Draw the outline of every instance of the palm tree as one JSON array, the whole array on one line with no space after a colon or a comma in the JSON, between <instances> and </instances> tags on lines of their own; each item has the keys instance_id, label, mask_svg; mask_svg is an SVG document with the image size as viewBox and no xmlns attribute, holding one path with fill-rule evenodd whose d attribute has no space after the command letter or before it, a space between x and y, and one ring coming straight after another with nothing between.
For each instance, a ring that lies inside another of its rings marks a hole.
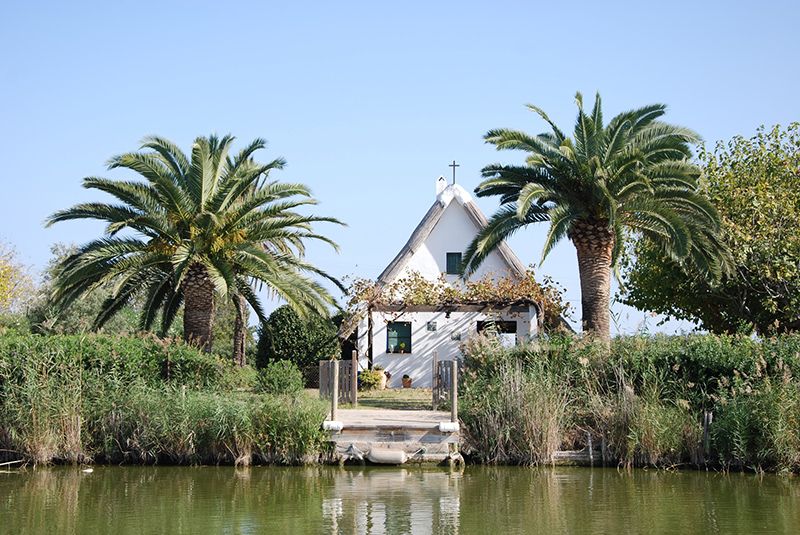
<instances>
[{"instance_id":1,"label":"palm tree","mask_svg":"<svg viewBox=\"0 0 800 535\"><path fill-rule=\"evenodd\" d=\"M692 162L690 145L700 140L693 131L657 120L665 113L666 105L656 104L618 114L605 126L603 118L599 93L590 114L585 114L581 93L576 94L578 112L573 137L567 137L539 107L527 106L549 124L552 131L534 136L516 130L500 129L489 131L483 138L499 150L515 149L527 152L525 165L492 164L481 170L484 180L475 190L478 196L500 196L500 207L483 230L474 239L465 254L463 269L465 275L472 273L501 241L530 224L549 221L549 227L541 257L542 262L557 242L565 238L571 240L576 249L581 283L583 329L605 340L609 338L610 322L609 300L611 271L616 268L628 236L641 237L654 241L665 255L679 262L691 261L711 276L718 277L726 266L724 250L717 237L720 221L716 211L707 199L696 193L700 169Z\"/></svg>"},{"instance_id":2,"label":"palm tree","mask_svg":"<svg viewBox=\"0 0 800 535\"><path fill-rule=\"evenodd\" d=\"M335 299L311 276L320 275L340 286L338 282L300 257L305 240L318 240L337 247L333 241L312 231L312 223L323 222L341 223L334 218L300 214L294 209L316 203L306 185L269 181L269 173L284 166L282 158L260 165L252 155L266 144L261 138L253 141L233 157L229 153L234 137L197 137L189 158L173 143L161 137L146 137L139 152L127 153L110 159L109 169L124 168L138 173L145 181L126 181L92 177L84 178L84 187L113 195L119 203L83 203L51 215L47 224L74 219L95 219L107 222L105 236L84 245L62 263L55 279L53 301L62 308L97 286L108 284L114 289L95 320L95 328L101 327L112 315L135 298L143 299L140 329L150 329L161 313L160 332L165 334L183 304L184 338L210 352L212 344L211 328L216 297L246 301L262 321L266 316L252 284L263 285L302 314L327 314Z\"/></svg>"}]
</instances>

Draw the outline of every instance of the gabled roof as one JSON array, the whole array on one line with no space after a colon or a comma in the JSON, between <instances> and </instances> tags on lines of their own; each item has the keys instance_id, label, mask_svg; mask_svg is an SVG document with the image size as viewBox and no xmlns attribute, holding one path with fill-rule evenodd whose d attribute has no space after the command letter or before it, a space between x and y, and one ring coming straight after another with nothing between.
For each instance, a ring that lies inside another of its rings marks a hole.
<instances>
[{"instance_id":1,"label":"gabled roof","mask_svg":"<svg viewBox=\"0 0 800 535\"><path fill-rule=\"evenodd\" d=\"M378 284L388 284L400 273L414 254L429 236L441 218L447 207L454 201L462 205L473 223L481 229L487 225L488 221L467 191L457 184L450 184L442 192L438 194L436 200L420 222L403 248L378 277ZM521 277L525 275L527 269L503 240L496 250L508 267L511 274Z\"/></svg>"}]
</instances>

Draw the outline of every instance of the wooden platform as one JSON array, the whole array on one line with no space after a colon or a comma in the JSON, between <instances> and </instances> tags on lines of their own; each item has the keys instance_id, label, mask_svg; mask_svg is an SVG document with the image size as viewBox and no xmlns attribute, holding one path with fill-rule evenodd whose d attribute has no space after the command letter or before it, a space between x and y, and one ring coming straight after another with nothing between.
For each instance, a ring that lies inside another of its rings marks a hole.
<instances>
[{"instance_id":1,"label":"wooden platform","mask_svg":"<svg viewBox=\"0 0 800 535\"><path fill-rule=\"evenodd\" d=\"M360 454L365 455L373 448L398 449L404 450L410 462L445 462L458 453L459 441L459 433L440 432L439 427L440 422L450 422L450 413L442 411L353 409L338 409L336 421L342 423L342 431L330 432L330 440L334 442L338 456L345 461L358 462Z\"/></svg>"}]
</instances>

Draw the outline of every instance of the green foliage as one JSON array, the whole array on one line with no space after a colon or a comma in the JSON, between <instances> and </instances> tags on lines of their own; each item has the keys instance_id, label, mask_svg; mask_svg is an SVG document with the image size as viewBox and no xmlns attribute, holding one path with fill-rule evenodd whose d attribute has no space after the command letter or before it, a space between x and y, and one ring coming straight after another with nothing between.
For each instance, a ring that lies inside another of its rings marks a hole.
<instances>
[{"instance_id":1,"label":"green foliage","mask_svg":"<svg viewBox=\"0 0 800 535\"><path fill-rule=\"evenodd\" d=\"M213 335L214 343L216 347L215 353L229 355L230 348L232 347L235 334L236 316L236 308L234 303L229 299L216 303L213 324ZM245 315L243 320L244 326L245 345L248 349L255 346L254 328L247 327L249 320L249 310L245 309Z\"/></svg>"},{"instance_id":2,"label":"green foliage","mask_svg":"<svg viewBox=\"0 0 800 535\"><path fill-rule=\"evenodd\" d=\"M78 251L76 247L57 244L51 247L51 258L44 271L41 284L37 295L26 314L34 331L43 334L79 334L91 332L96 318L102 309L103 304L112 294L111 288L105 286L88 291L80 298L61 311L52 302L53 285L61 264ZM141 308L140 303L133 302L121 308L112 318L105 322L100 332L111 334L130 335L138 331L138 315ZM181 331L173 327L168 334L174 335Z\"/></svg>"},{"instance_id":3,"label":"green foliage","mask_svg":"<svg viewBox=\"0 0 800 535\"><path fill-rule=\"evenodd\" d=\"M703 463L702 428L703 412L710 411L715 415L711 428L711 448L704 462L739 469L800 470L800 336L786 335L760 341L738 336L695 335L689 336L622 337L613 340L609 352L604 346L570 337L557 337L506 350L493 340L478 337L465 343L465 370L461 392L461 412L469 445L477 458L493 462L546 463L554 448L584 448L586 431L593 436L595 447L604 440L612 458L623 465L666 466Z\"/></svg>"},{"instance_id":4,"label":"green foliage","mask_svg":"<svg viewBox=\"0 0 800 535\"><path fill-rule=\"evenodd\" d=\"M240 391L256 384L254 374L183 344L147 339L98 336L10 336L0 337L0 455L0 459L21 459L35 463L64 462L112 462L206 464L295 463L311 461L325 448L320 423L325 415L324 403L303 396L256 394Z\"/></svg>"},{"instance_id":5,"label":"green foliage","mask_svg":"<svg viewBox=\"0 0 800 535\"><path fill-rule=\"evenodd\" d=\"M375 390L379 388L385 374L384 370L380 369L374 369L370 370L364 370L360 372L358 378L359 384L359 388L366 391Z\"/></svg>"},{"instance_id":6,"label":"green foliage","mask_svg":"<svg viewBox=\"0 0 800 535\"><path fill-rule=\"evenodd\" d=\"M337 282L302 259L305 243L313 239L335 246L334 242L314 232L311 225L318 222L340 223L333 218L302 215L294 209L316 204L306 186L269 180L269 173L284 166L282 158L262 165L254 160L254 153L265 146L265 140L256 139L235 155L230 154L233 136L196 138L189 156L168 140L157 137L146 137L139 152L126 153L111 159L109 169L124 168L136 173L145 181L123 181L92 177L84 178L84 187L112 195L119 204L83 203L51 215L47 224L76 219L94 219L107 223L105 236L84 245L60 264L54 279L53 304L61 311L99 285L114 289L92 324L98 329L123 308L138 298L142 306L138 327L149 331L161 314L160 333L166 333L184 303L184 338L210 348L214 293L225 300L241 295L264 321L262 306L251 285L255 280L302 313L326 314L335 301L328 291L310 277L316 274ZM197 321L185 321L190 313Z\"/></svg>"},{"instance_id":7,"label":"green foliage","mask_svg":"<svg viewBox=\"0 0 800 535\"><path fill-rule=\"evenodd\" d=\"M220 393L203 391L182 392L175 389L156 389L135 385L129 389L111 391L106 402L97 404L89 424L91 441L89 445L97 460L105 462L196 464L229 464L248 465L254 463L298 464L315 460L324 447L324 436L320 424L325 414L324 403L300 396L291 398L262 395Z\"/></svg>"},{"instance_id":8,"label":"green foliage","mask_svg":"<svg viewBox=\"0 0 800 535\"><path fill-rule=\"evenodd\" d=\"M753 138L736 137L726 144L718 143L714 151L701 151L700 157L704 170L699 189L712 200L722 218L722 238L732 253L733 271L717 283L689 266L681 266L664 258L660 249L647 242L639 242L633 250L634 262L627 266L625 301L632 306L698 322L702 328L719 333L754 332L766 334L800 330L800 232L800 145L800 123L793 123L787 128L760 129Z\"/></svg>"},{"instance_id":9,"label":"green foliage","mask_svg":"<svg viewBox=\"0 0 800 535\"><path fill-rule=\"evenodd\" d=\"M246 373L241 373L227 360L201 352L191 346L175 340L161 340L153 336L129 337L102 335L55 335L49 336L9 334L0 337L0 360L7 369L20 370L26 361L79 362L86 371L95 371L100 374L112 373L121 378L133 381L140 379L150 385L158 385L164 381L193 388L209 388L226 389L239 386L245 387L253 385L247 383Z\"/></svg>"},{"instance_id":10,"label":"green foliage","mask_svg":"<svg viewBox=\"0 0 800 535\"><path fill-rule=\"evenodd\" d=\"M268 394L283 395L295 395L301 392L304 386L304 378L302 373L296 363L286 360L270 361L259 373L259 390Z\"/></svg>"},{"instance_id":11,"label":"green foliage","mask_svg":"<svg viewBox=\"0 0 800 535\"><path fill-rule=\"evenodd\" d=\"M276 309L260 327L257 358L256 363L259 368L264 368L270 361L287 360L294 362L302 369L312 368L318 365L319 360L326 360L339 355L339 350L336 327L329 319L322 317L301 318L290 306L285 305Z\"/></svg>"},{"instance_id":12,"label":"green foliage","mask_svg":"<svg viewBox=\"0 0 800 535\"><path fill-rule=\"evenodd\" d=\"M546 463L562 444L566 431L571 423L568 394L560 381L564 379L544 362L538 359L526 361L525 365L518 359L519 353L504 349L496 338L474 337L466 344L465 357L466 372L461 382L460 412L464 425L468 451L482 462L534 464Z\"/></svg>"},{"instance_id":13,"label":"green foliage","mask_svg":"<svg viewBox=\"0 0 800 535\"><path fill-rule=\"evenodd\" d=\"M12 333L21 334L27 334L31 332L31 325L26 315L22 314L8 313L0 313L0 336Z\"/></svg>"}]
</instances>

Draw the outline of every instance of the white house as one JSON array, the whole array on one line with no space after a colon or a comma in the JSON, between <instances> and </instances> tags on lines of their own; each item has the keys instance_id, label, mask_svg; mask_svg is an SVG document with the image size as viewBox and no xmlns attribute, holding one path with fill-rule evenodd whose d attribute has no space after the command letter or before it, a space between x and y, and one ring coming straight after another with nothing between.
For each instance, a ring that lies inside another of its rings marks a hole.
<instances>
[{"instance_id":1,"label":"white house","mask_svg":"<svg viewBox=\"0 0 800 535\"><path fill-rule=\"evenodd\" d=\"M390 387L400 387L403 374L410 376L415 387L431 387L432 361L435 351L439 360L450 360L459 357L461 343L490 324L501 333L507 343L514 343L536 334L538 325L537 307L533 302L517 303L497 307L487 304L465 304L441 306L374 305L364 312L357 324L356 334L360 365L365 368L371 361L374 366L381 366L391 373ZM449 284L459 284L458 269L461 263L462 255L479 230L488 222L467 191L459 185L447 183L441 176L436 182L436 199L405 245L379 276L378 283L384 287L415 273L432 281L444 278ZM504 242L486 260L471 278L478 279L486 277L499 278L526 275L525 267Z\"/></svg>"}]
</instances>

